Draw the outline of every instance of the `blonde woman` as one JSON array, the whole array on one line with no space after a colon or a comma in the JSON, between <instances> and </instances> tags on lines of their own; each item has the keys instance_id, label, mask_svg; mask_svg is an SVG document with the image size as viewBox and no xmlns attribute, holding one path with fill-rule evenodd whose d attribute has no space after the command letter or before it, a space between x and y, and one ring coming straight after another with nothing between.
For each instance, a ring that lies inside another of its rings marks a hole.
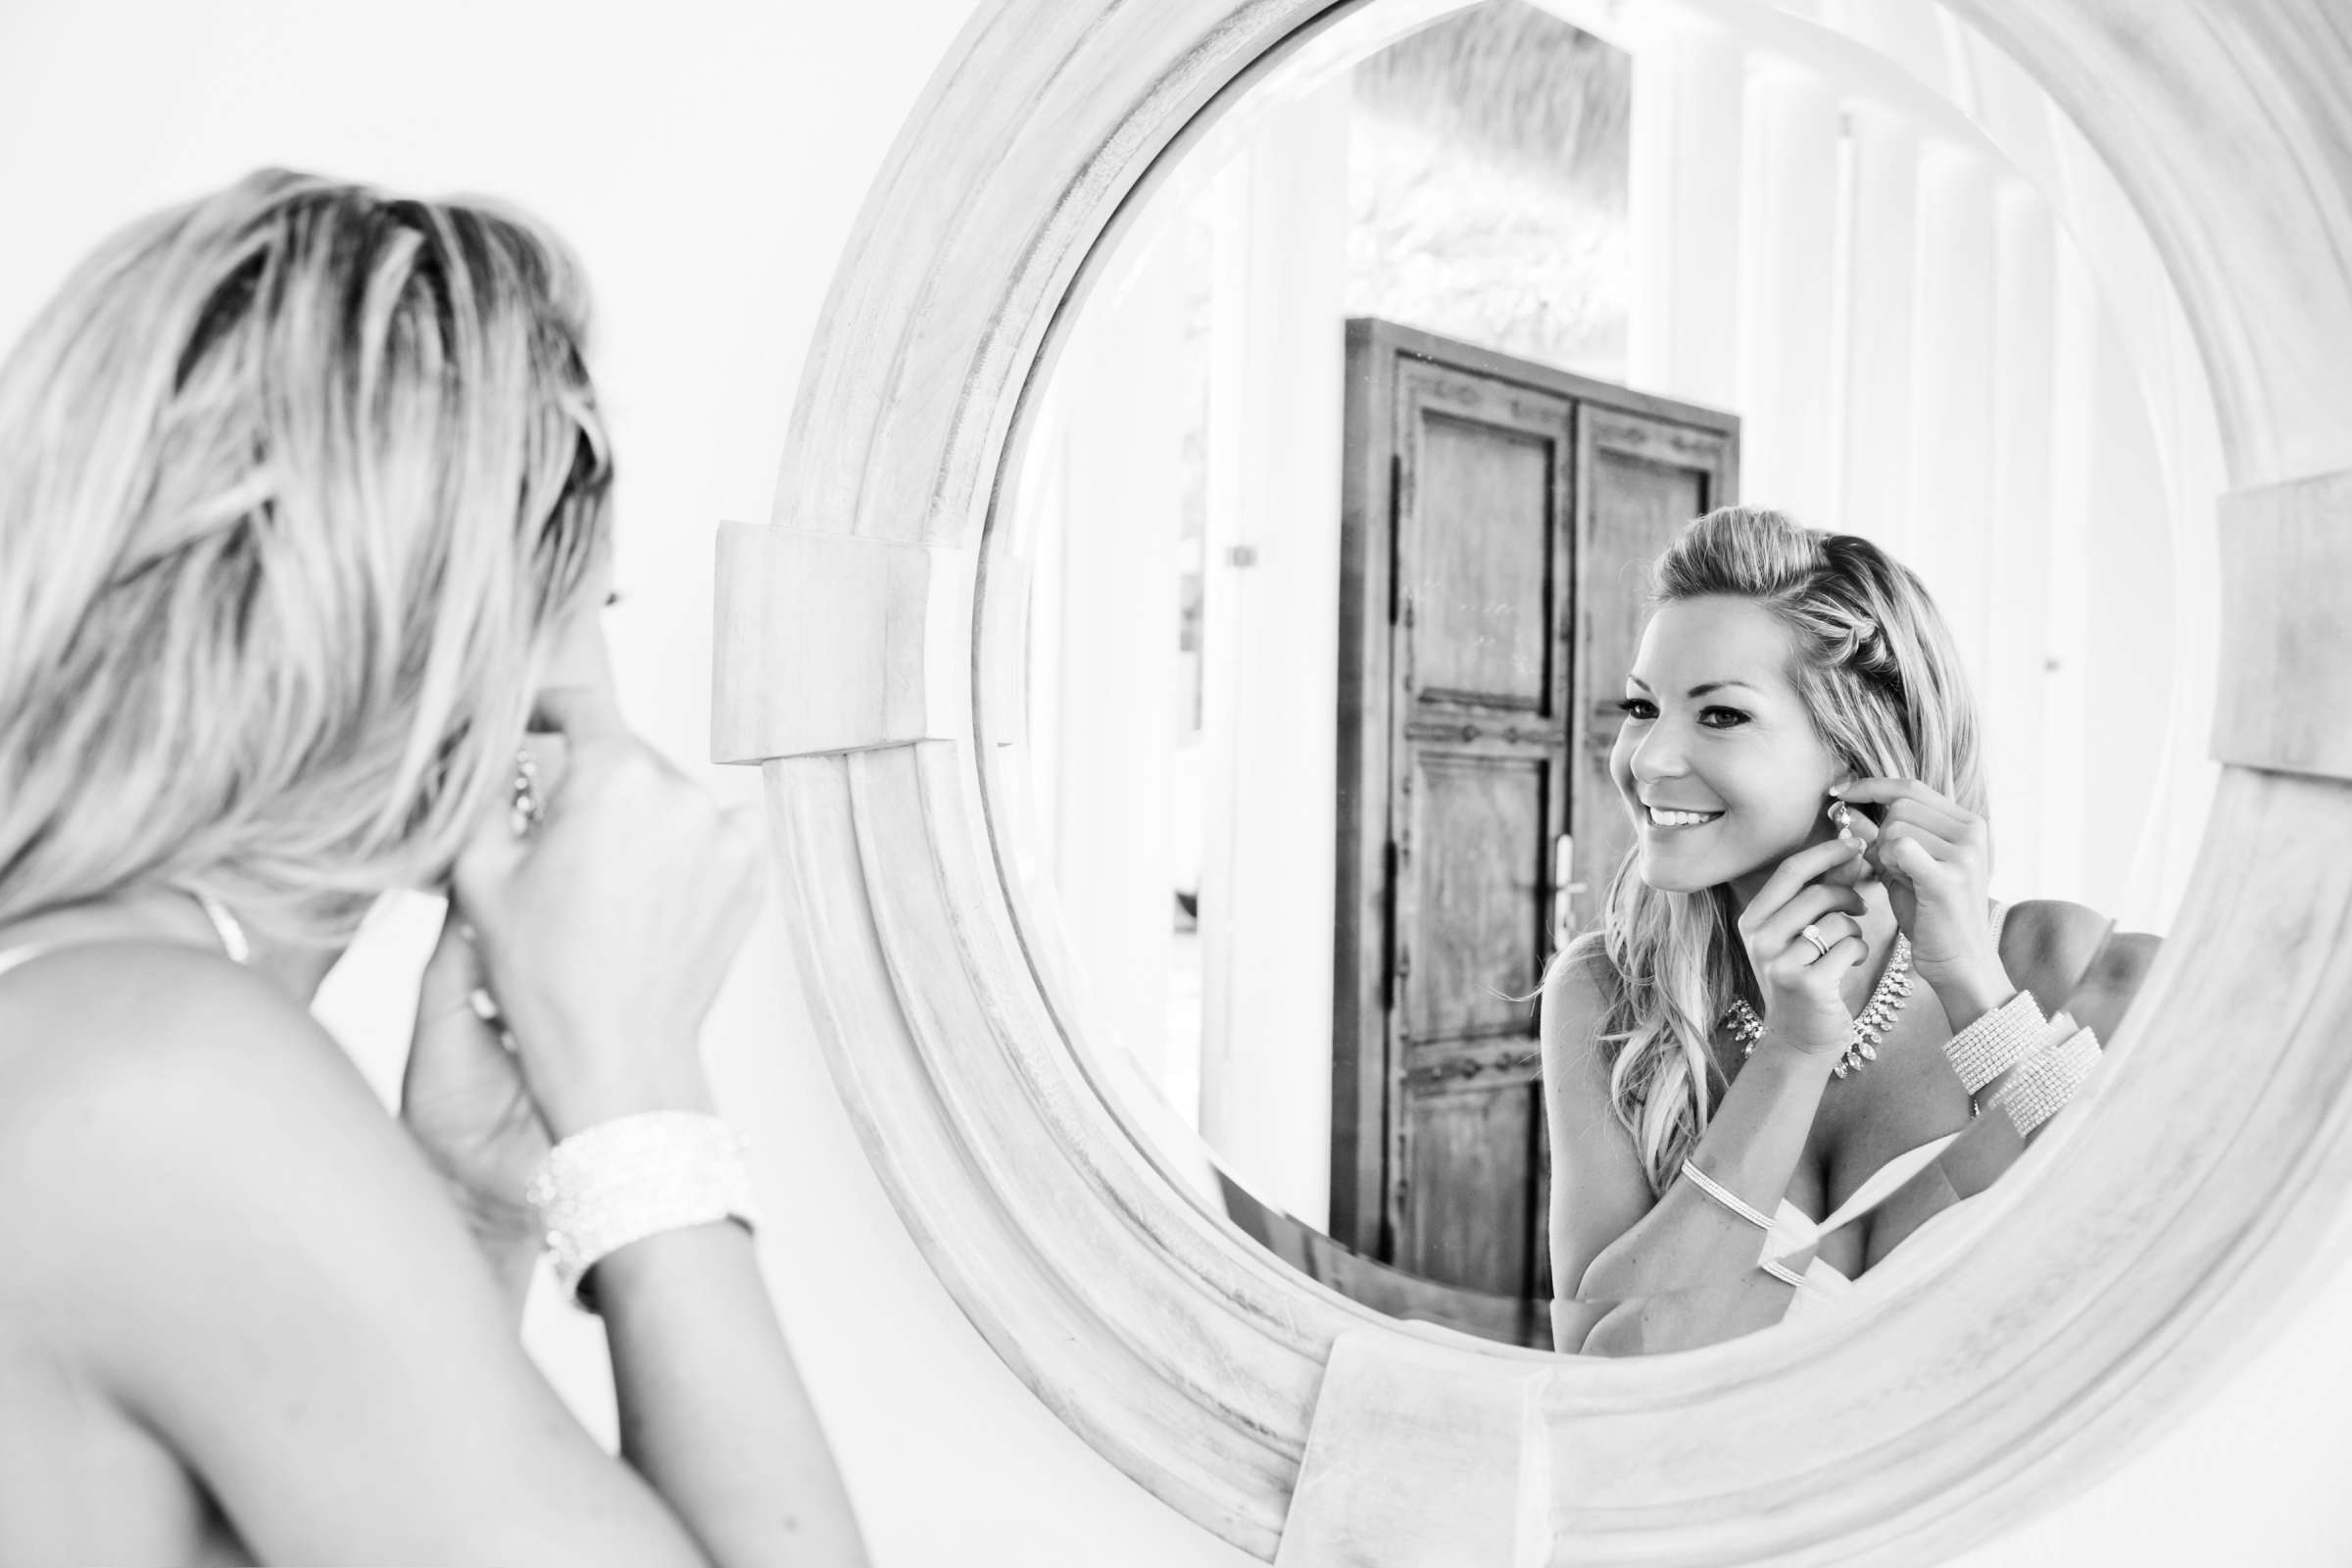
<instances>
[{"instance_id":1,"label":"blonde woman","mask_svg":"<svg viewBox=\"0 0 2352 1568\"><path fill-rule=\"evenodd\" d=\"M1542 1048L1553 1174L1550 1231L1558 1348L1614 1355L1689 1348L1761 1328L1838 1289L2003 1170L2096 1058L2095 1031L2111 1031L2153 949L2151 938L2109 940L2111 921L2060 901L1995 907L1985 894L1990 846L1975 707L1945 626L1920 580L1866 540L1806 529L1772 512L1727 508L1693 522L1656 564L1653 612L1633 664L1610 770L1638 835L1609 891L1604 921L1555 959L1542 993Z\"/></svg>"},{"instance_id":2,"label":"blonde woman","mask_svg":"<svg viewBox=\"0 0 2352 1568\"><path fill-rule=\"evenodd\" d=\"M759 900L758 840L634 738L613 712L597 617L609 592L606 438L580 356L584 302L564 252L528 221L469 205L409 201L274 172L133 225L91 256L0 368L0 1561L762 1564L861 1559L855 1524L765 1297L744 1224L740 1148L710 1116L696 1031ZM379 893L454 886L455 915L428 966L399 1124L387 1118L305 1004ZM516 1344L515 1315L552 1212L610 1335L624 1440L615 1461L574 1423ZM534 714L568 755L561 782L519 749Z\"/></svg>"}]
</instances>

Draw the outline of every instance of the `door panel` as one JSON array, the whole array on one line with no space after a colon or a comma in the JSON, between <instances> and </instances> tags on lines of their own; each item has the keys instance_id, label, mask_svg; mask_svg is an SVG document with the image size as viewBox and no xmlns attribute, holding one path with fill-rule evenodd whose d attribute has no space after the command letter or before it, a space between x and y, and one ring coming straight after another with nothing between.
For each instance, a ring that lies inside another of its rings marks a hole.
<instances>
[{"instance_id":1,"label":"door panel","mask_svg":"<svg viewBox=\"0 0 2352 1568\"><path fill-rule=\"evenodd\" d=\"M1544 712L1551 710L1554 635L1552 467L1565 460L1565 408L1555 411L1562 429L1530 432L1424 410L1413 494L1420 548L1414 673L1422 701Z\"/></svg>"},{"instance_id":2,"label":"door panel","mask_svg":"<svg viewBox=\"0 0 2352 1568\"><path fill-rule=\"evenodd\" d=\"M1542 1254L1534 1186L1524 1178L1536 1155L1541 1118L1539 1090L1523 1074L1505 1087L1483 1085L1412 1090L1410 1154L1406 1178L1405 1222L1397 1263L1418 1275L1472 1290L1528 1297L1540 1295L1536 1269Z\"/></svg>"},{"instance_id":3,"label":"door panel","mask_svg":"<svg viewBox=\"0 0 2352 1568\"><path fill-rule=\"evenodd\" d=\"M1497 752L1440 751L1433 748L1418 751L1409 855L1400 870L1412 894L1398 906L1411 916L1405 943L1415 968L1406 991L1408 1050L1498 1032L1525 1037L1528 1027L1530 976L1543 961L1544 922L1529 917L1543 894L1555 760Z\"/></svg>"}]
</instances>

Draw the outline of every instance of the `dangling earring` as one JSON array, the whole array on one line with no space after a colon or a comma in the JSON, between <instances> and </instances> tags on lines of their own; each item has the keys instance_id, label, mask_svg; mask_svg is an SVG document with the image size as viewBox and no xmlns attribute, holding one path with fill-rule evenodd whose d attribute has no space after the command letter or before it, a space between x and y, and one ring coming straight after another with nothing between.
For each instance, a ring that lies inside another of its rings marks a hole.
<instances>
[{"instance_id":1,"label":"dangling earring","mask_svg":"<svg viewBox=\"0 0 2352 1568\"><path fill-rule=\"evenodd\" d=\"M1852 818L1850 806L1841 799L1834 799L1829 803L1826 812L1828 819L1838 827L1839 840L1858 849L1861 843L1851 827Z\"/></svg>"},{"instance_id":2,"label":"dangling earring","mask_svg":"<svg viewBox=\"0 0 2352 1568\"><path fill-rule=\"evenodd\" d=\"M546 812L536 788L538 772L534 759L527 747L518 747L515 756L515 770L511 784L510 825L513 835L518 839L528 837Z\"/></svg>"}]
</instances>

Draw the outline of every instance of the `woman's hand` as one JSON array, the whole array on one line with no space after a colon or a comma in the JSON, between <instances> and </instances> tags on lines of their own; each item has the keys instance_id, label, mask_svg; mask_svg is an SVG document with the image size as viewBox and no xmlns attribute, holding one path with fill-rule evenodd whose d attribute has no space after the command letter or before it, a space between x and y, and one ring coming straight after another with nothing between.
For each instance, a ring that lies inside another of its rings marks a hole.
<instances>
[{"instance_id":1,"label":"woman's hand","mask_svg":"<svg viewBox=\"0 0 2352 1568\"><path fill-rule=\"evenodd\" d=\"M453 904L423 973L413 1042L403 1079L401 1120L456 1196L478 1241L493 1251L512 1246L537 1250L537 1224L522 1193L551 1141L514 1054L501 1041L498 1025L478 1014L473 1000L485 977L463 919Z\"/></svg>"},{"instance_id":2,"label":"woman's hand","mask_svg":"<svg viewBox=\"0 0 2352 1568\"><path fill-rule=\"evenodd\" d=\"M1923 784L1911 780L1868 777L1832 792L1852 806L1873 808L1877 819L1853 812L1852 831L1868 840L1867 857L1884 880L1898 928L1910 939L1913 965L1960 1026L1962 1011L1972 1016L2013 994L1995 950L1988 918L1989 835L1984 821Z\"/></svg>"},{"instance_id":3,"label":"woman's hand","mask_svg":"<svg viewBox=\"0 0 2352 1568\"><path fill-rule=\"evenodd\" d=\"M1803 848L1785 859L1749 903L1737 923L1751 967L1764 991L1767 1035L1807 1055L1828 1055L1846 1049L1854 1020L1840 994L1843 979L1870 952L1857 918L1867 906L1855 889L1821 882L1822 876L1848 863L1859 852L1841 839ZM1820 945L1804 936L1809 927Z\"/></svg>"},{"instance_id":4,"label":"woman's hand","mask_svg":"<svg viewBox=\"0 0 2352 1568\"><path fill-rule=\"evenodd\" d=\"M763 839L750 812L726 810L624 726L606 683L542 692L539 717L563 734L567 754L563 778L545 798L543 816L528 838L515 838L502 809L461 854L454 876L458 902L473 927L487 979L514 1039L522 1076L551 1133L560 1138L612 1117L653 1109L709 1110L710 1098L697 1048L700 1025L760 905Z\"/></svg>"}]
</instances>

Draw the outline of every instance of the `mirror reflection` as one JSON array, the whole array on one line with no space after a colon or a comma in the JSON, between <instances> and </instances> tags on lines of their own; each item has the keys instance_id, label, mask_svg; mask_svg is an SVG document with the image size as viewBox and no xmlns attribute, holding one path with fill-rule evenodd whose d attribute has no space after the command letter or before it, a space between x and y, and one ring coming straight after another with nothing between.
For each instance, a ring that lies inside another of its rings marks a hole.
<instances>
[{"instance_id":1,"label":"mirror reflection","mask_svg":"<svg viewBox=\"0 0 2352 1568\"><path fill-rule=\"evenodd\" d=\"M1163 1165L1289 1263L1379 1309L1529 1345L1614 1354L1702 1345L1831 1305L1898 1247L1928 1246L2084 1092L2155 949L2202 815L2206 539L2219 464L2208 397L2153 253L2106 172L2023 73L1934 6L1892 3L1834 25L1809 7L1396 2L1392 25L1302 49L1198 137L1099 263L1033 405L994 544L1023 604L1023 687L998 731L1020 875L1059 916L1039 940L1079 1003L1104 1092Z\"/></svg>"}]
</instances>

